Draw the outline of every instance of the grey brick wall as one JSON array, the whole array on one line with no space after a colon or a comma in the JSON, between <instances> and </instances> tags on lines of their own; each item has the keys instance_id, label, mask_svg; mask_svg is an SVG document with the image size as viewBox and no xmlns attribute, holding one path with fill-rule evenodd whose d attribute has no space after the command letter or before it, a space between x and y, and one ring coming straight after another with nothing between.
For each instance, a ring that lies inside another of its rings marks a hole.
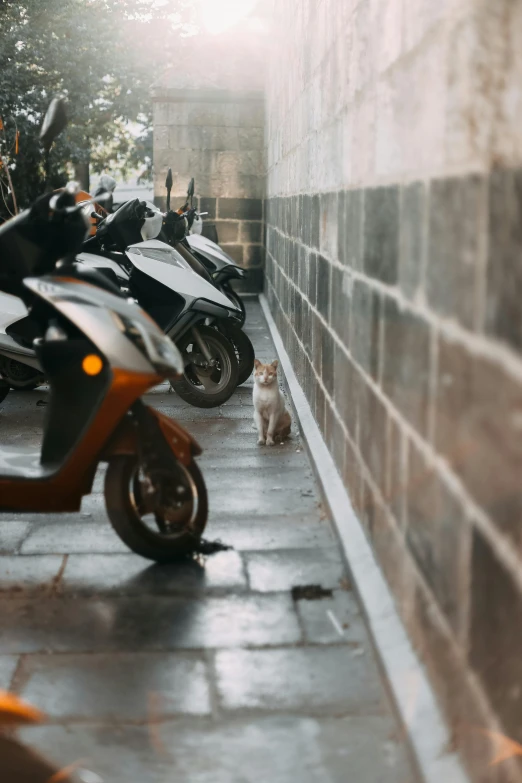
<instances>
[{"instance_id":1,"label":"grey brick wall","mask_svg":"<svg viewBox=\"0 0 522 783\"><path fill-rule=\"evenodd\" d=\"M522 743L522 501L522 39L522 2L473 0L447 5L425 0L388 0L351 2L286 0L277 4L277 30L285 30L285 47L277 35L267 85L266 295L301 384L386 575L411 638L425 662L472 775L481 782L519 780L522 774L516 758L491 766L497 747L480 729L495 729Z\"/></svg>"}]
</instances>

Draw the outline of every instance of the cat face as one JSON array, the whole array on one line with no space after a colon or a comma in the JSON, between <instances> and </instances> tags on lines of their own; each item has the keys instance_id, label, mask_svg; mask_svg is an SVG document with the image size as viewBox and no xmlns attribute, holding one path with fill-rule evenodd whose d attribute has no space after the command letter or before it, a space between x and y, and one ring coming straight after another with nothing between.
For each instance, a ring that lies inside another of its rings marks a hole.
<instances>
[{"instance_id":1,"label":"cat face","mask_svg":"<svg viewBox=\"0 0 522 783\"><path fill-rule=\"evenodd\" d=\"M257 384L265 386L270 385L277 382L277 374L278 360L274 360L271 364L262 364L259 360L255 359L254 366L254 379Z\"/></svg>"}]
</instances>

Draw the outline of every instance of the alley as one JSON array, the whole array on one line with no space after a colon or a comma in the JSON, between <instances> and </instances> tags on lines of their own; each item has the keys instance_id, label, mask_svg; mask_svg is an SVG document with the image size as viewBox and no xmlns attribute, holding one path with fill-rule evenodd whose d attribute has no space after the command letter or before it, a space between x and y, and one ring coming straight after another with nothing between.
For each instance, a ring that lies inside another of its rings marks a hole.
<instances>
[{"instance_id":1,"label":"alley","mask_svg":"<svg viewBox=\"0 0 522 783\"><path fill-rule=\"evenodd\" d=\"M296 431L288 444L270 449L257 446L252 424L251 380L223 407L205 411L187 406L163 385L148 396L148 402L180 419L201 443L205 453L199 460L209 489L210 515L205 537L230 545L231 550L172 566L154 566L127 551L108 525L104 509L101 470L93 493L77 515L0 515L1 589L0 686L15 690L48 714L48 724L23 730L22 737L65 765L80 759L109 783L189 781L193 783L290 783L344 783L412 783L416 779L383 686L364 625L330 525L319 499L307 455ZM36 443L44 411L45 389L11 395L0 411L1 441L22 444ZM260 359L271 360L276 355L258 302L248 303L247 331Z\"/></svg>"}]
</instances>

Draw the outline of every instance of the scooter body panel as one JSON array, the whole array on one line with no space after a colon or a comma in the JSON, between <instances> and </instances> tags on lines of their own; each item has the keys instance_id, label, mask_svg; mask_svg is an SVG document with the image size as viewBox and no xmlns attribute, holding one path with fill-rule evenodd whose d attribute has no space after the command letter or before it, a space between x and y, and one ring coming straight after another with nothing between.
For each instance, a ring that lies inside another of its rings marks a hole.
<instances>
[{"instance_id":1,"label":"scooter body panel","mask_svg":"<svg viewBox=\"0 0 522 783\"><path fill-rule=\"evenodd\" d=\"M148 257L140 243L138 247L140 253L133 252L133 248L127 249L127 256L134 266L142 272L183 297L187 302L187 306L199 299L204 299L229 310L235 310L234 306L230 300L210 283L194 273L190 268L184 268L180 266Z\"/></svg>"},{"instance_id":2,"label":"scooter body panel","mask_svg":"<svg viewBox=\"0 0 522 783\"><path fill-rule=\"evenodd\" d=\"M147 389L159 382L161 378L155 375L131 374L115 370L110 379L110 387L93 419L87 423L81 438L63 463L43 464L39 453L10 449L2 450L2 459L0 463L0 511L34 511L59 512L79 510L83 496L91 491L97 465L101 458L108 459L115 453L119 453L116 442L111 449L105 448L116 427L120 423L131 406Z\"/></svg>"},{"instance_id":3,"label":"scooter body panel","mask_svg":"<svg viewBox=\"0 0 522 783\"><path fill-rule=\"evenodd\" d=\"M0 355L8 359L20 362L33 368L41 372L41 366L35 354L34 350L25 347L16 342L13 338L6 334L0 333Z\"/></svg>"},{"instance_id":4,"label":"scooter body panel","mask_svg":"<svg viewBox=\"0 0 522 783\"><path fill-rule=\"evenodd\" d=\"M99 269L110 268L123 283L128 282L129 276L125 269L113 260L104 256L86 252L82 252L76 256L77 261L90 268Z\"/></svg>"},{"instance_id":5,"label":"scooter body panel","mask_svg":"<svg viewBox=\"0 0 522 783\"><path fill-rule=\"evenodd\" d=\"M50 278L30 279L25 281L27 286L47 301L80 329L104 355L113 367L126 369L131 372L142 373L150 373L150 364L145 357L125 335L116 323L112 312L129 320L139 322L145 329L150 328L150 320L137 304L131 304L127 301L88 283L56 277Z\"/></svg>"},{"instance_id":6,"label":"scooter body panel","mask_svg":"<svg viewBox=\"0 0 522 783\"><path fill-rule=\"evenodd\" d=\"M22 300L17 297L1 292L0 293L0 333L5 333L6 328L17 321L27 316L28 312L26 307Z\"/></svg>"},{"instance_id":7,"label":"scooter body panel","mask_svg":"<svg viewBox=\"0 0 522 783\"><path fill-rule=\"evenodd\" d=\"M186 238L191 248L199 253L209 260L215 267L215 271L220 271L223 267L231 266L242 269L222 248L211 240L201 235L195 234L190 234Z\"/></svg>"}]
</instances>

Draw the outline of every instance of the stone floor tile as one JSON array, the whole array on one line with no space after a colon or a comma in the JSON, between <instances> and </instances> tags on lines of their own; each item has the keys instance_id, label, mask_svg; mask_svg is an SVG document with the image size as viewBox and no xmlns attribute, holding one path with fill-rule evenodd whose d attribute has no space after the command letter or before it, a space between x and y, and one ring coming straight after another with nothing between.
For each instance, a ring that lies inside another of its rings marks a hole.
<instances>
[{"instance_id":1,"label":"stone floor tile","mask_svg":"<svg viewBox=\"0 0 522 783\"><path fill-rule=\"evenodd\" d=\"M368 633L353 593L342 590L335 590L332 598L324 598L320 600L297 600L296 605L304 631L306 642L314 644L324 644L347 643L359 647L369 647Z\"/></svg>"},{"instance_id":2,"label":"stone floor tile","mask_svg":"<svg viewBox=\"0 0 522 783\"><path fill-rule=\"evenodd\" d=\"M331 547L335 545L335 540L329 524L325 521L319 523L316 518L310 521L305 521L293 518L285 520L271 517L259 517L254 520L249 520L240 525L230 520L216 521L212 520L206 531L207 537L212 540L220 540L238 550L243 551L298 549L308 548L318 550L323 547Z\"/></svg>"},{"instance_id":3,"label":"stone floor tile","mask_svg":"<svg viewBox=\"0 0 522 783\"><path fill-rule=\"evenodd\" d=\"M209 494L209 502L212 509L218 509L221 516L229 514L240 515L250 518L260 515L272 514L276 516L297 516L298 518L307 514L317 513L317 499L314 494L307 494L311 492L307 481L303 479L300 487L285 488L283 476L278 483L271 486L259 487L242 486L237 488L235 492L225 488L213 489Z\"/></svg>"},{"instance_id":4,"label":"stone floor tile","mask_svg":"<svg viewBox=\"0 0 522 783\"><path fill-rule=\"evenodd\" d=\"M205 420L199 420L192 422L187 428L203 447L207 441L211 440L213 436L217 435L227 439L233 437L241 436L250 437L255 445L257 443L256 434L251 426L251 420L238 419L230 420L224 418Z\"/></svg>"},{"instance_id":5,"label":"stone floor tile","mask_svg":"<svg viewBox=\"0 0 522 783\"><path fill-rule=\"evenodd\" d=\"M381 714L386 707L377 667L369 654L355 656L345 647L311 647L309 648L261 650L223 650L216 654L215 665L220 703L225 710L299 711L308 714Z\"/></svg>"},{"instance_id":6,"label":"stone floor tile","mask_svg":"<svg viewBox=\"0 0 522 783\"><path fill-rule=\"evenodd\" d=\"M271 450L259 447L250 443L247 448L241 449L239 455L234 452L207 448L198 459L198 463L203 469L214 468L222 470L229 469L246 469L264 471L265 469L278 470L282 473L288 469L301 469L305 471L310 467L304 449L298 453L294 450L289 450L285 448L275 447Z\"/></svg>"},{"instance_id":7,"label":"stone floor tile","mask_svg":"<svg viewBox=\"0 0 522 783\"><path fill-rule=\"evenodd\" d=\"M253 418L253 406L239 405L229 405L223 410L223 414L224 418L229 419L246 419L252 422Z\"/></svg>"},{"instance_id":8,"label":"stone floor tile","mask_svg":"<svg viewBox=\"0 0 522 783\"><path fill-rule=\"evenodd\" d=\"M49 591L63 564L64 557L60 555L28 556L6 555L0 557L0 592L7 592L20 593Z\"/></svg>"},{"instance_id":9,"label":"stone floor tile","mask_svg":"<svg viewBox=\"0 0 522 783\"><path fill-rule=\"evenodd\" d=\"M42 726L24 728L22 739L65 764L81 758L88 759L87 766L111 783L128 783L138 781L151 783L300 783L415 783L404 747L393 738L393 724L389 719L378 716L321 719L283 715L279 716L218 721L219 723L201 720L197 725L178 719L157 725L152 733L148 726Z\"/></svg>"},{"instance_id":10,"label":"stone floor tile","mask_svg":"<svg viewBox=\"0 0 522 783\"><path fill-rule=\"evenodd\" d=\"M90 520L84 520L77 514L58 521L56 516L50 518L54 520L46 524L36 523L21 548L22 554L67 553L109 553L114 552L129 553L128 547L119 538L113 530L108 520L96 522Z\"/></svg>"},{"instance_id":11,"label":"stone floor tile","mask_svg":"<svg viewBox=\"0 0 522 783\"><path fill-rule=\"evenodd\" d=\"M0 554L13 553L18 550L20 546L30 529L31 525L28 520L18 519L1 519L0 524Z\"/></svg>"},{"instance_id":12,"label":"stone floor tile","mask_svg":"<svg viewBox=\"0 0 522 783\"><path fill-rule=\"evenodd\" d=\"M9 690L10 688L12 679L19 661L19 656L13 655L0 655L0 689L5 690Z\"/></svg>"},{"instance_id":13,"label":"stone floor tile","mask_svg":"<svg viewBox=\"0 0 522 783\"><path fill-rule=\"evenodd\" d=\"M150 404L155 409L167 415L173 416L180 421L186 422L186 429L191 430L193 422L208 421L213 421L218 422L223 418L220 407L207 409L192 406L180 408L173 408L170 399L171 395L163 395L160 401L151 401Z\"/></svg>"},{"instance_id":14,"label":"stone floor tile","mask_svg":"<svg viewBox=\"0 0 522 783\"><path fill-rule=\"evenodd\" d=\"M103 594L108 592L126 595L133 594L140 595L163 594L197 594L219 590L237 591L246 589L246 579L241 556L235 551L225 551L197 560L189 559L170 564L155 564L134 554L102 554L70 555L60 584L60 592Z\"/></svg>"},{"instance_id":15,"label":"stone floor tile","mask_svg":"<svg viewBox=\"0 0 522 783\"><path fill-rule=\"evenodd\" d=\"M245 559L250 586L252 590L262 592L285 591L299 585L319 585L326 589L332 589L337 587L344 574L344 566L337 548L313 550L308 549L246 554Z\"/></svg>"},{"instance_id":16,"label":"stone floor tile","mask_svg":"<svg viewBox=\"0 0 522 783\"><path fill-rule=\"evenodd\" d=\"M171 596L97 597L63 597L34 601L12 598L3 608L0 641L0 653L45 652L138 651L211 648L216 647L271 646L301 642L301 633L293 603L289 596L247 595L226 597L208 597L203 600Z\"/></svg>"},{"instance_id":17,"label":"stone floor tile","mask_svg":"<svg viewBox=\"0 0 522 783\"><path fill-rule=\"evenodd\" d=\"M228 491L236 494L239 488L247 487L250 492L269 497L271 503L276 503L282 493L296 491L312 492L315 498L316 493L314 480L310 471L304 471L302 467L288 467L282 472L280 466L271 464L267 461L260 470L238 464L234 472L230 468L206 467L205 472L205 480L209 491ZM306 489L301 490L304 485Z\"/></svg>"},{"instance_id":18,"label":"stone floor tile","mask_svg":"<svg viewBox=\"0 0 522 783\"><path fill-rule=\"evenodd\" d=\"M182 714L205 715L211 712L209 689L205 662L193 654L181 653L158 654L122 653L112 654L29 656L24 663L24 686L20 695L44 711L50 719L63 721L86 720L133 722Z\"/></svg>"},{"instance_id":19,"label":"stone floor tile","mask_svg":"<svg viewBox=\"0 0 522 783\"><path fill-rule=\"evenodd\" d=\"M211 439L201 435L193 433L204 450L204 454L215 456L222 456L227 453L236 455L236 452L241 452L241 456L235 456L237 461L245 458L243 454L246 451L246 456L261 455L267 458L269 454L271 460L277 458L278 455L299 453L295 449L303 450L300 442L293 439L286 441L273 447L260 446L257 444L256 433L251 428L248 433L240 433L236 435L229 434L228 432L218 433L219 437L215 439Z\"/></svg>"}]
</instances>

